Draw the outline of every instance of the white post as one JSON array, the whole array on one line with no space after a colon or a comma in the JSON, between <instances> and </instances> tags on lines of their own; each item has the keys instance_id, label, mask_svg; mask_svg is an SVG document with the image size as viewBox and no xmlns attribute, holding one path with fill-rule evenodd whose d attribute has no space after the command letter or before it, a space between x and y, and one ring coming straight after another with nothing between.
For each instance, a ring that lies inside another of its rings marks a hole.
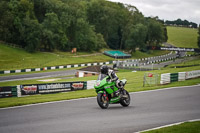
<instances>
[{"instance_id":1,"label":"white post","mask_svg":"<svg viewBox=\"0 0 200 133\"><path fill-rule=\"evenodd\" d=\"M17 97L21 97L21 90L20 85L17 85Z\"/></svg>"}]
</instances>

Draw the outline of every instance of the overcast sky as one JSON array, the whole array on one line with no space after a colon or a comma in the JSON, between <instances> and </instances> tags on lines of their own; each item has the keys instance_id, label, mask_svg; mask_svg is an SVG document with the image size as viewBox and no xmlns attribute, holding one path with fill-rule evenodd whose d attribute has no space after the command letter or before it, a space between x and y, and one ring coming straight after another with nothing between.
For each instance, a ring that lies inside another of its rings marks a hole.
<instances>
[{"instance_id":1,"label":"overcast sky","mask_svg":"<svg viewBox=\"0 0 200 133\"><path fill-rule=\"evenodd\" d=\"M179 18L183 20L185 20L185 19L191 22L196 22L194 23L200 24L200 0L110 0L108 1L119 2L126 4L130 4L137 7L138 8L140 12L142 12L145 17L152 16L157 16L161 19L168 20L175 20Z\"/></svg>"}]
</instances>

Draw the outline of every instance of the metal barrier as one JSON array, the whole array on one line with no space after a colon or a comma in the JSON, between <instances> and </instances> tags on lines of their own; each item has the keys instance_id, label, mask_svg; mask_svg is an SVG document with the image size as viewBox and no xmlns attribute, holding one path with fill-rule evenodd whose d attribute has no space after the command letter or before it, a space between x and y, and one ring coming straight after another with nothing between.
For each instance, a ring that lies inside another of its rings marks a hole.
<instances>
[{"instance_id":1,"label":"metal barrier","mask_svg":"<svg viewBox=\"0 0 200 133\"><path fill-rule=\"evenodd\" d=\"M153 57L138 59L134 59L130 60L132 59L121 61L113 61L114 64L117 64L117 67L120 68L124 68L124 69L136 67L141 66L149 65L149 64L161 62L175 59L176 57L177 59L177 55L176 53L172 54L172 52L170 53L165 55Z\"/></svg>"},{"instance_id":2,"label":"metal barrier","mask_svg":"<svg viewBox=\"0 0 200 133\"><path fill-rule=\"evenodd\" d=\"M167 84L173 82L180 81L184 81L188 79L196 78L200 77L200 70L196 70L194 71L183 72L173 73L169 73L161 74L161 77L160 84Z\"/></svg>"}]
</instances>

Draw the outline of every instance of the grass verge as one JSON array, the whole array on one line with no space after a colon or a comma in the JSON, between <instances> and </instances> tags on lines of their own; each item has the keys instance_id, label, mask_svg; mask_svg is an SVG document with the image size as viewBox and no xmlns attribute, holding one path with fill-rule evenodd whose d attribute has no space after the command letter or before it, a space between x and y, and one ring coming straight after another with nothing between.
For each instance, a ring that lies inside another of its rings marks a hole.
<instances>
[{"instance_id":1,"label":"grass verge","mask_svg":"<svg viewBox=\"0 0 200 133\"><path fill-rule=\"evenodd\" d=\"M186 122L182 124L178 125L176 125L172 126L159 129L155 130L154 130L143 132L141 133L200 133L200 121L195 121L197 122Z\"/></svg>"}]
</instances>

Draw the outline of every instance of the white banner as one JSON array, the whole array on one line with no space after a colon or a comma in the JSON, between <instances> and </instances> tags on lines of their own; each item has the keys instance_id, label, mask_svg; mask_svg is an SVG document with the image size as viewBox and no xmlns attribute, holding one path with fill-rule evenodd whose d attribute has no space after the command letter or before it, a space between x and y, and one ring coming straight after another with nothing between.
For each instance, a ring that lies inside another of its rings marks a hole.
<instances>
[{"instance_id":1,"label":"white banner","mask_svg":"<svg viewBox=\"0 0 200 133\"><path fill-rule=\"evenodd\" d=\"M192 71L186 72L186 79L197 78L195 77L200 77L200 70L195 70L197 71Z\"/></svg>"},{"instance_id":2,"label":"white banner","mask_svg":"<svg viewBox=\"0 0 200 133\"><path fill-rule=\"evenodd\" d=\"M164 73L166 74L161 74L161 79L160 84L166 84L170 83L170 73Z\"/></svg>"}]
</instances>

